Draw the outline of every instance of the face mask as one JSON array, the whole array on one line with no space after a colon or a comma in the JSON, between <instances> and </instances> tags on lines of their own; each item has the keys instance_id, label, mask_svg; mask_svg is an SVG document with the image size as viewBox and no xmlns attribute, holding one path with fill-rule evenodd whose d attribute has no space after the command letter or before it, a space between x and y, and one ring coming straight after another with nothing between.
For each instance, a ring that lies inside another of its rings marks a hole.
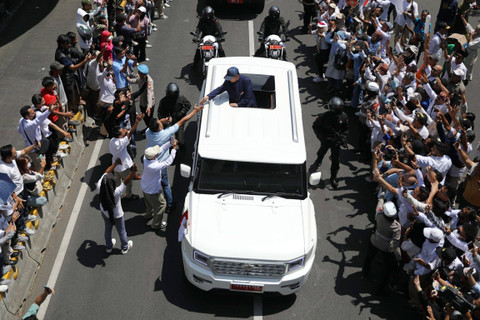
<instances>
[{"instance_id":1,"label":"face mask","mask_svg":"<svg viewBox=\"0 0 480 320\"><path fill-rule=\"evenodd\" d=\"M31 162L27 163L27 169L30 169L31 167L31 163L29 163Z\"/></svg>"}]
</instances>

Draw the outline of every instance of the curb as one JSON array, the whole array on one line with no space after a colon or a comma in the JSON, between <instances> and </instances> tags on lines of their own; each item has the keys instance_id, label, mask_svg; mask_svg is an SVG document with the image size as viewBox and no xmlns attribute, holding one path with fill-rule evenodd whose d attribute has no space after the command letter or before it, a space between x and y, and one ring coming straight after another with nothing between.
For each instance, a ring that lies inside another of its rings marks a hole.
<instances>
[{"instance_id":1,"label":"curb","mask_svg":"<svg viewBox=\"0 0 480 320\"><path fill-rule=\"evenodd\" d=\"M71 145L69 156L63 160L63 165L56 170L56 176L57 182L53 189L47 193L48 202L39 212L38 218L39 222L39 226L35 233L26 244L26 248L19 257L19 261L16 266L18 273L18 278L10 283L8 291L0 296L2 301L0 304L0 319L10 320L18 319L18 314L26 300L33 282L43 259L43 254L48 244L52 232L62 211L63 206L67 195L73 181L73 177L77 169L84 151L83 134L85 130L85 121L81 125L77 126L77 131L74 135L74 141L69 144Z\"/></svg>"}]
</instances>

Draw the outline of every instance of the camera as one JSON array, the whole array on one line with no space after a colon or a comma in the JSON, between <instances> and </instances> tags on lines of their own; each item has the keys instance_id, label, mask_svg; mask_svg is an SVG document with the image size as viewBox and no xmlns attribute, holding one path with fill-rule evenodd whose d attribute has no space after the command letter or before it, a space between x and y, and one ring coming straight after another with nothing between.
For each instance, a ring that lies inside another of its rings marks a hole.
<instances>
[{"instance_id":1,"label":"camera","mask_svg":"<svg viewBox=\"0 0 480 320\"><path fill-rule=\"evenodd\" d=\"M459 311L463 314L464 314L469 311L475 310L475 306L464 298L463 296L459 294L458 290L448 286L443 286L440 290L439 292L443 299L447 300L448 301L447 305L451 305L455 310Z\"/></svg>"}]
</instances>

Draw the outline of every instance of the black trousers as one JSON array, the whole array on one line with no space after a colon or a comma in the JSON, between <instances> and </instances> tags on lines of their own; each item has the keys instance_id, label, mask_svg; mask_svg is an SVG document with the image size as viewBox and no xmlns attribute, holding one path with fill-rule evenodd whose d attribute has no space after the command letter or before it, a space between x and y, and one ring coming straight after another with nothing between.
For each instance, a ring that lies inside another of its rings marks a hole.
<instances>
[{"instance_id":1,"label":"black trousers","mask_svg":"<svg viewBox=\"0 0 480 320\"><path fill-rule=\"evenodd\" d=\"M398 273L398 265L397 261L393 252L388 252L382 251L376 247L369 240L369 244L366 256L362 270L362 274L365 276L368 276L370 269L371 265L377 254L381 254L381 259L383 266L384 273L380 274L375 274L376 280L380 281L377 289L380 290L384 289L387 285L389 281L390 276Z\"/></svg>"},{"instance_id":2,"label":"black trousers","mask_svg":"<svg viewBox=\"0 0 480 320\"><path fill-rule=\"evenodd\" d=\"M324 73L324 65L328 62L330 49L325 49L327 50L320 50L320 52L315 54L315 62L317 66L319 76L323 77Z\"/></svg>"},{"instance_id":3,"label":"black trousers","mask_svg":"<svg viewBox=\"0 0 480 320\"><path fill-rule=\"evenodd\" d=\"M331 174L331 179L336 179L339 168L339 156L340 146L337 141L333 141L329 139L320 139L321 145L317 152L317 156L316 163L321 164L325 155L330 148L331 152L331 170L330 168Z\"/></svg>"},{"instance_id":4,"label":"black trousers","mask_svg":"<svg viewBox=\"0 0 480 320\"><path fill-rule=\"evenodd\" d=\"M312 10L309 5L309 7L305 7L304 5L304 13L303 22L304 24L302 30L305 33L309 31L308 26L311 22L314 17L316 17L316 10L314 9Z\"/></svg>"},{"instance_id":5,"label":"black trousers","mask_svg":"<svg viewBox=\"0 0 480 320\"><path fill-rule=\"evenodd\" d=\"M139 62L141 62L145 61L146 57L146 39L141 39L143 40L137 40L135 41L139 44L138 45L133 47L134 54L137 58L138 63Z\"/></svg>"}]
</instances>

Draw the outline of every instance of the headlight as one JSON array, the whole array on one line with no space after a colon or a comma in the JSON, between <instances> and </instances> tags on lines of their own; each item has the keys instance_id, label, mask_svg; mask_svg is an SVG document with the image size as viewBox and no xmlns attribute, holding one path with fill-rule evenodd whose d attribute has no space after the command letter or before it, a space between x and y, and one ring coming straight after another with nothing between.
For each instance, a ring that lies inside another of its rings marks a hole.
<instances>
[{"instance_id":1,"label":"headlight","mask_svg":"<svg viewBox=\"0 0 480 320\"><path fill-rule=\"evenodd\" d=\"M305 256L303 256L299 258L291 261L287 263L288 269L287 271L289 272L295 270L304 266L305 258Z\"/></svg>"},{"instance_id":2,"label":"headlight","mask_svg":"<svg viewBox=\"0 0 480 320\"><path fill-rule=\"evenodd\" d=\"M196 250L194 250L193 256L194 260L200 264L208 267L209 263L209 256L206 255Z\"/></svg>"}]
</instances>

